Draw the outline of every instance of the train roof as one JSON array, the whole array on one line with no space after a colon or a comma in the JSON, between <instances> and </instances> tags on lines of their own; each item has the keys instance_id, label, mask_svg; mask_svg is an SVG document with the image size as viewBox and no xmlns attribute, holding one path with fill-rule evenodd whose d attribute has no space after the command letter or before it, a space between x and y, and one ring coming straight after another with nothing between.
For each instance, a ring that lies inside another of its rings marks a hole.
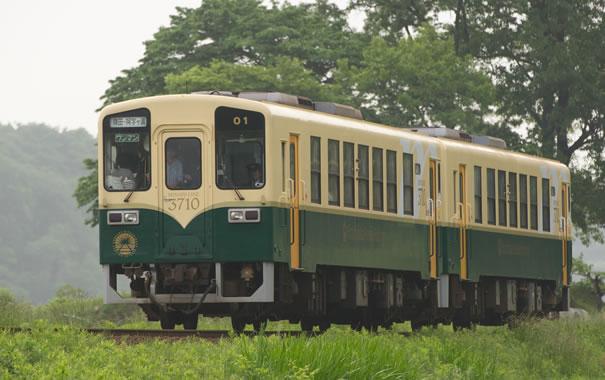
<instances>
[{"instance_id":1,"label":"train roof","mask_svg":"<svg viewBox=\"0 0 605 380\"><path fill-rule=\"evenodd\" d=\"M504 158L513 158L534 161L541 164L548 163L568 170L567 166L556 160L470 142L442 137L426 135L415 131L410 128L395 127L376 123L369 121L317 111L307 108L261 100L243 98L221 94L195 93L193 94L162 95L129 100L113 104L106 107L101 111L100 117L110 114L124 111L129 109L169 103L176 104L196 103L201 100L232 107L250 107L263 111L272 117L288 119L294 119L342 128L348 128L354 130L386 135L420 141L433 142L438 141L447 150L463 150L467 152L471 152L495 155Z\"/></svg>"}]
</instances>

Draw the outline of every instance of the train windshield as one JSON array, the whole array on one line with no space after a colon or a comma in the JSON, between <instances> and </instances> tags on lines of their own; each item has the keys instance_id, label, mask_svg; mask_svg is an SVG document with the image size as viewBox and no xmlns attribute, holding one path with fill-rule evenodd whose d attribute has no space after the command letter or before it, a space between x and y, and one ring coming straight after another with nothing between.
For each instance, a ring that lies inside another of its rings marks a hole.
<instances>
[{"instance_id":1,"label":"train windshield","mask_svg":"<svg viewBox=\"0 0 605 380\"><path fill-rule=\"evenodd\" d=\"M103 129L104 171L105 189L109 191L140 191L149 189L151 180L150 175L150 147L149 116L142 110L133 114L135 111L123 114L108 116L104 121Z\"/></svg>"},{"instance_id":2,"label":"train windshield","mask_svg":"<svg viewBox=\"0 0 605 380\"><path fill-rule=\"evenodd\" d=\"M217 186L222 189L256 189L264 187L265 181L265 126L264 117L261 113L225 107L219 107L216 112L216 168Z\"/></svg>"}]
</instances>

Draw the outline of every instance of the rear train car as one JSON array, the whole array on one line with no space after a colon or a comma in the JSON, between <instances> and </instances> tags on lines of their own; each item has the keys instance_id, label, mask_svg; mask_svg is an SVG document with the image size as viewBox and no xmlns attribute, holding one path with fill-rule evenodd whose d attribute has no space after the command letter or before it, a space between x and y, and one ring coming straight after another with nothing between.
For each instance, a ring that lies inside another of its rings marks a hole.
<instances>
[{"instance_id":1,"label":"rear train car","mask_svg":"<svg viewBox=\"0 0 605 380\"><path fill-rule=\"evenodd\" d=\"M230 316L237 331L252 323L259 330L267 320L287 319L301 324L302 330L325 329L333 322L371 329L410 319L413 327L453 322L456 328L476 323L499 325L515 314L545 314L567 309L571 255L569 217L569 169L557 162L508 151L498 140L439 128L406 130L365 122L353 108L279 93L223 93L162 96L128 101L108 106L100 113L99 134L100 259L106 279L105 302L139 304L151 320L160 320L162 328L197 327L198 315ZM124 295L122 281L130 292Z\"/></svg>"}]
</instances>

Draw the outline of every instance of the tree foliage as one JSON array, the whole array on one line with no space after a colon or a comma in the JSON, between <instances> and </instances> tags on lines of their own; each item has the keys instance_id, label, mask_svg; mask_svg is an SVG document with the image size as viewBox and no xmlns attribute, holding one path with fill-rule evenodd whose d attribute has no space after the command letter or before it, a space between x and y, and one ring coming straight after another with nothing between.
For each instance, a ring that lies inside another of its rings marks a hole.
<instances>
[{"instance_id":1,"label":"tree foliage","mask_svg":"<svg viewBox=\"0 0 605 380\"><path fill-rule=\"evenodd\" d=\"M577 275L576 281L579 286L578 287L587 291L590 295L589 299L592 307L599 312L603 310L604 303L603 299L605 296L605 272L601 272L594 269L593 265L587 264L583 259L582 255L573 259L573 273Z\"/></svg>"}]
</instances>

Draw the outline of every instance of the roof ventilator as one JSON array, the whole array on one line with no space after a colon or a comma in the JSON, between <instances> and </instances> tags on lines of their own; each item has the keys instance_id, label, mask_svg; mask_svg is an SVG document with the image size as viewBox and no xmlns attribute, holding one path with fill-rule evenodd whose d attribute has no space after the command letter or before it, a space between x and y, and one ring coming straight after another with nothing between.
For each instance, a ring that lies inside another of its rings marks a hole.
<instances>
[{"instance_id":1,"label":"roof ventilator","mask_svg":"<svg viewBox=\"0 0 605 380\"><path fill-rule=\"evenodd\" d=\"M490 136L485 136L471 135L463 131L459 131L448 128L435 127L431 128L417 128L411 129L411 131L430 136L468 142L500 149L507 149L506 142L502 139Z\"/></svg>"}]
</instances>

